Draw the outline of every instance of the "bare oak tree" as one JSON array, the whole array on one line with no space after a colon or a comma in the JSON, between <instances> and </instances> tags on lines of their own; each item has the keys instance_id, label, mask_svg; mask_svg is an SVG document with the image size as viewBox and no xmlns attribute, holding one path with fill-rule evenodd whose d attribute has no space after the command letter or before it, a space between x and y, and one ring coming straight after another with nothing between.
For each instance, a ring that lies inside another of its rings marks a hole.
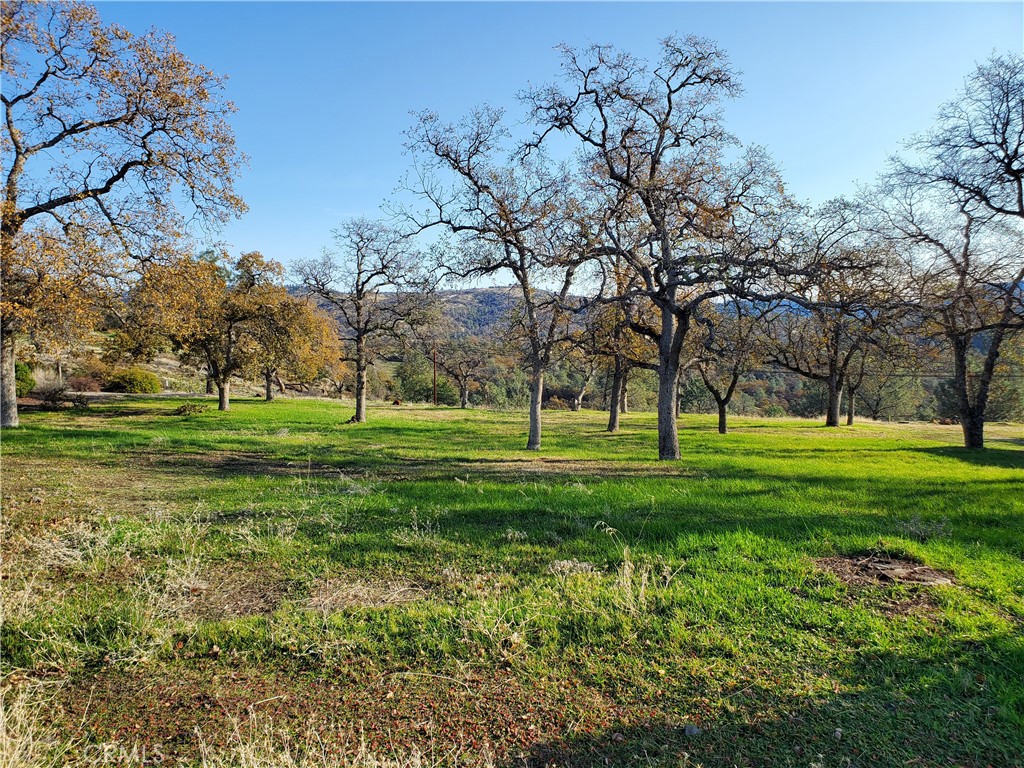
<instances>
[{"instance_id":1,"label":"bare oak tree","mask_svg":"<svg viewBox=\"0 0 1024 768\"><path fill-rule=\"evenodd\" d=\"M523 344L525 363L530 381L530 422L527 450L541 449L541 412L546 372L564 345L571 308L571 289L586 255L583 211L565 168L554 168L538 155L514 163L501 112L484 107L476 110L457 125L446 125L433 113L424 113L409 134L409 148L417 154L416 182L411 188L425 203L425 211L406 212L418 231L440 227L458 237L458 248L454 261L445 267L462 277L512 274L521 295L514 320Z\"/></svg>"},{"instance_id":2,"label":"bare oak tree","mask_svg":"<svg viewBox=\"0 0 1024 768\"><path fill-rule=\"evenodd\" d=\"M949 184L944 191L936 185L922 184L899 173L877 191L874 202L880 230L897 245L904 273L904 298L918 319L922 336L938 337L946 342L953 361L953 381L965 447L975 449L984 448L984 424L992 382L1004 342L1024 331L1024 230L1017 221L999 218L963 190Z\"/></svg>"},{"instance_id":3,"label":"bare oak tree","mask_svg":"<svg viewBox=\"0 0 1024 768\"><path fill-rule=\"evenodd\" d=\"M826 426L839 427L841 406L849 372L873 344L885 334L890 316L887 306L891 287L885 251L876 243L872 243L861 227L857 207L842 198L828 202L810 214L793 241L788 269L775 296L783 299L768 319L765 338L768 357L778 365L825 386L827 391Z\"/></svg>"},{"instance_id":4,"label":"bare oak tree","mask_svg":"<svg viewBox=\"0 0 1024 768\"><path fill-rule=\"evenodd\" d=\"M944 191L952 190L957 199L970 200L997 217L1009 217L1024 220L1024 54L992 55L967 77L963 89L954 99L941 107L935 126L929 132L909 143L916 160L895 160L895 171L904 182L932 186Z\"/></svg>"},{"instance_id":5,"label":"bare oak tree","mask_svg":"<svg viewBox=\"0 0 1024 768\"><path fill-rule=\"evenodd\" d=\"M702 343L703 351L696 364L701 380L717 404L719 433L726 434L728 430L727 410L742 376L756 367L763 355L763 335L761 325L768 309L765 305L746 301L736 296L730 296L720 303L705 308L698 319L704 331Z\"/></svg>"},{"instance_id":6,"label":"bare oak tree","mask_svg":"<svg viewBox=\"0 0 1024 768\"><path fill-rule=\"evenodd\" d=\"M985 411L1002 343L1021 330L1023 281L1021 234L1024 223L1024 54L993 55L968 77L960 94L941 108L935 128L910 144L915 160L895 159L882 190L879 208L891 233L904 244L903 255L915 301L934 329L939 329L952 348L955 386L966 448L983 448ZM979 370L971 370L972 348L979 344L984 349Z\"/></svg>"},{"instance_id":7,"label":"bare oak tree","mask_svg":"<svg viewBox=\"0 0 1024 768\"><path fill-rule=\"evenodd\" d=\"M563 46L564 85L531 90L525 97L540 128L534 143L539 146L553 131L567 134L581 141L584 167L611 188L622 218L640 214L629 242L608 240L604 249L618 253L637 277L636 288L617 299L628 300L640 294L652 303L659 314L659 326L648 333L658 346L658 458L668 460L680 458L676 413L680 356L696 310L703 302L729 292L726 283L747 282L749 269L764 262L762 250L724 249L717 242L723 230L746 227L738 219L756 219L783 205L781 183L764 154L754 149L730 164L726 151L737 143L724 129L720 112L721 101L738 93L740 87L723 51L706 39L692 37L663 39L661 59L653 65L607 46L592 46L582 52Z\"/></svg>"},{"instance_id":8,"label":"bare oak tree","mask_svg":"<svg viewBox=\"0 0 1024 768\"><path fill-rule=\"evenodd\" d=\"M305 289L336 314L341 339L346 347L346 360L355 366L355 423L366 421L367 372L374 363L382 342L396 335L403 321L405 296L401 292L413 273L419 258L403 235L383 221L358 218L346 221L334 231L335 248L324 250L320 258L297 262L295 269Z\"/></svg>"}]
</instances>

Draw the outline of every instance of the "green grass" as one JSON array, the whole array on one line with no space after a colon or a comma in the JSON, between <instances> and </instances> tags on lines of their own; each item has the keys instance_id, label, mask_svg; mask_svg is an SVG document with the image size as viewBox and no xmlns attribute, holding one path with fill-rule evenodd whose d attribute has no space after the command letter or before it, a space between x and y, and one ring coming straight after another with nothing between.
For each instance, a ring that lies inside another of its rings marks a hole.
<instances>
[{"instance_id":1,"label":"green grass","mask_svg":"<svg viewBox=\"0 0 1024 768\"><path fill-rule=\"evenodd\" d=\"M373 409L365 425L345 425L351 409L321 401L235 401L230 412L174 416L178 400L132 399L72 412L24 414L22 429L3 434L5 534L3 661L13 680L61 681L47 690L46 722L84 761L92 744L141 744L187 760L198 759L197 727L215 743L247 716L266 718L280 734L331 733L331 747L434 754L434 762L582 765L1022 765L1024 737L1024 428L993 424L985 452L960 450L957 427L864 424L828 430L808 421L737 419L729 436L716 434L711 416L682 418L682 462L658 463L653 414L627 414L619 435L606 434L603 413L546 413L543 451L524 451L526 422L521 414L403 407ZM953 586L845 582L821 565L825 558L873 556L910 560L953 575Z\"/></svg>"}]
</instances>

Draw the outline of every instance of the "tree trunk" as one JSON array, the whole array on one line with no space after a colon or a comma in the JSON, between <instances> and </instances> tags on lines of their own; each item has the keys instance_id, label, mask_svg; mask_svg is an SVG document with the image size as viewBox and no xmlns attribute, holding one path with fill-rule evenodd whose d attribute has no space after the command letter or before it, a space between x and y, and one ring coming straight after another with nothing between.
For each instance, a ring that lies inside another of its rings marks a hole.
<instances>
[{"instance_id":1,"label":"tree trunk","mask_svg":"<svg viewBox=\"0 0 1024 768\"><path fill-rule=\"evenodd\" d=\"M669 361L663 361L662 368L659 372L658 407L658 430L659 460L677 460L680 456L677 427L678 389L677 365Z\"/></svg>"},{"instance_id":2,"label":"tree trunk","mask_svg":"<svg viewBox=\"0 0 1024 768\"><path fill-rule=\"evenodd\" d=\"M222 383L217 383L218 397L218 410L223 411L230 411L230 405L229 394L230 382L226 381Z\"/></svg>"},{"instance_id":3,"label":"tree trunk","mask_svg":"<svg viewBox=\"0 0 1024 768\"><path fill-rule=\"evenodd\" d=\"M679 394L679 390L681 375L682 371L677 371L675 386L676 397L675 404L675 416L677 421L682 412L681 409L681 398Z\"/></svg>"},{"instance_id":4,"label":"tree trunk","mask_svg":"<svg viewBox=\"0 0 1024 768\"><path fill-rule=\"evenodd\" d=\"M619 399L619 406L620 412L624 414L629 412L628 397L629 366L623 366L622 375L621 391Z\"/></svg>"},{"instance_id":5,"label":"tree trunk","mask_svg":"<svg viewBox=\"0 0 1024 768\"><path fill-rule=\"evenodd\" d=\"M964 444L967 449L984 449L984 418L973 412L971 414L961 415L961 424L964 436Z\"/></svg>"},{"instance_id":6,"label":"tree trunk","mask_svg":"<svg viewBox=\"0 0 1024 768\"><path fill-rule=\"evenodd\" d=\"M286 387L280 375L275 373L275 380L280 394L286 394Z\"/></svg>"},{"instance_id":7,"label":"tree trunk","mask_svg":"<svg viewBox=\"0 0 1024 768\"><path fill-rule=\"evenodd\" d=\"M215 387L213 379L207 375L206 382L206 386L205 388L206 394L213 394Z\"/></svg>"},{"instance_id":8,"label":"tree trunk","mask_svg":"<svg viewBox=\"0 0 1024 768\"><path fill-rule=\"evenodd\" d=\"M354 421L358 423L362 423L366 421L366 401L367 379L367 367L365 362L357 361L357 366L355 390L356 409Z\"/></svg>"},{"instance_id":9,"label":"tree trunk","mask_svg":"<svg viewBox=\"0 0 1024 768\"><path fill-rule=\"evenodd\" d=\"M532 373L530 384L530 415L529 436L527 446L527 450L540 450L541 444L541 413L544 383L544 370L535 367Z\"/></svg>"},{"instance_id":10,"label":"tree trunk","mask_svg":"<svg viewBox=\"0 0 1024 768\"><path fill-rule=\"evenodd\" d=\"M850 426L854 424L855 414L856 392L852 389L848 391L847 398L847 417L846 424Z\"/></svg>"},{"instance_id":11,"label":"tree trunk","mask_svg":"<svg viewBox=\"0 0 1024 768\"><path fill-rule=\"evenodd\" d=\"M460 407L467 410L469 402L469 386L468 382L460 383Z\"/></svg>"},{"instance_id":12,"label":"tree trunk","mask_svg":"<svg viewBox=\"0 0 1024 768\"><path fill-rule=\"evenodd\" d=\"M988 393L987 382L983 379L979 382L978 391L975 395L973 404L968 369L969 344L965 339L951 339L954 356L954 380L959 408L959 415L964 437L964 447L970 449L984 449L984 416Z\"/></svg>"},{"instance_id":13,"label":"tree trunk","mask_svg":"<svg viewBox=\"0 0 1024 768\"><path fill-rule=\"evenodd\" d=\"M825 426L830 427L839 427L840 412L843 390L842 383L833 376L826 383L828 387L828 400Z\"/></svg>"},{"instance_id":14,"label":"tree trunk","mask_svg":"<svg viewBox=\"0 0 1024 768\"><path fill-rule=\"evenodd\" d=\"M721 434L727 434L727 404L724 402L718 402L718 432Z\"/></svg>"},{"instance_id":15,"label":"tree trunk","mask_svg":"<svg viewBox=\"0 0 1024 768\"><path fill-rule=\"evenodd\" d=\"M62 385L65 383L65 379L63 369L62 361L58 358L56 361L56 371L58 383Z\"/></svg>"},{"instance_id":16,"label":"tree trunk","mask_svg":"<svg viewBox=\"0 0 1024 768\"><path fill-rule=\"evenodd\" d=\"M571 407L572 411L577 412L581 410L582 406L582 402L590 383L590 378L589 375L587 379L582 385L578 391L574 392Z\"/></svg>"},{"instance_id":17,"label":"tree trunk","mask_svg":"<svg viewBox=\"0 0 1024 768\"><path fill-rule=\"evenodd\" d=\"M273 384L273 374L269 370L264 372L265 380L265 399L268 403L274 399Z\"/></svg>"},{"instance_id":18,"label":"tree trunk","mask_svg":"<svg viewBox=\"0 0 1024 768\"><path fill-rule=\"evenodd\" d=\"M676 460L680 458L677 424L679 404L678 392L679 368L679 358L681 338L677 339L682 329L677 328L677 321L675 316L667 306L662 306L661 311L661 334L659 339L658 394L658 449L659 460ZM669 300L674 301L675 296L670 296Z\"/></svg>"},{"instance_id":19,"label":"tree trunk","mask_svg":"<svg viewBox=\"0 0 1024 768\"><path fill-rule=\"evenodd\" d=\"M611 391L609 399L609 417L607 431L613 433L618 431L619 425L620 404L624 390L623 386L625 382L625 373L621 355L616 355L614 359L614 367Z\"/></svg>"},{"instance_id":20,"label":"tree trunk","mask_svg":"<svg viewBox=\"0 0 1024 768\"><path fill-rule=\"evenodd\" d=\"M19 420L17 403L15 345L15 339L12 332L2 332L0 339L0 382L0 427L19 427Z\"/></svg>"}]
</instances>

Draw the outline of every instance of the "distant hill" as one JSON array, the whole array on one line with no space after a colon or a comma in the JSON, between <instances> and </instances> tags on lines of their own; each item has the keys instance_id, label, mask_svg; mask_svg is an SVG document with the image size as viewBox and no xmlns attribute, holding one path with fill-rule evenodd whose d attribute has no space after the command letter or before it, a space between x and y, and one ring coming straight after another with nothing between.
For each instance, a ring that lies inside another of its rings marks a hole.
<instances>
[{"instance_id":1,"label":"distant hill","mask_svg":"<svg viewBox=\"0 0 1024 768\"><path fill-rule=\"evenodd\" d=\"M519 289L515 286L505 286L442 291L436 295L443 306L445 315L464 332L473 335L491 335L499 332L502 323L519 299Z\"/></svg>"},{"instance_id":2,"label":"distant hill","mask_svg":"<svg viewBox=\"0 0 1024 768\"><path fill-rule=\"evenodd\" d=\"M519 300L520 295L518 286L502 286L439 291L436 296L444 306L444 313L460 331L470 335L491 335L503 332L501 324ZM293 285L287 288L292 295L299 296L304 294L304 290L301 286Z\"/></svg>"}]
</instances>

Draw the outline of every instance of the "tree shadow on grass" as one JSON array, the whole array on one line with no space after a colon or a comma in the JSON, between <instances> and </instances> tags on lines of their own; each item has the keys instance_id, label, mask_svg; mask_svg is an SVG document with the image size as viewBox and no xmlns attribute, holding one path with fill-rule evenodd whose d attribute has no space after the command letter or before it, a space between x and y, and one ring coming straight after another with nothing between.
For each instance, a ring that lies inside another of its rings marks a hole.
<instances>
[{"instance_id":1,"label":"tree shadow on grass","mask_svg":"<svg viewBox=\"0 0 1024 768\"><path fill-rule=\"evenodd\" d=\"M995 447L990 446L981 450L973 450L960 447L946 446L939 447L917 448L908 449L914 452L946 458L950 458L980 466L1005 468L1010 469L1024 469L1024 451L1009 448Z\"/></svg>"},{"instance_id":2,"label":"tree shadow on grass","mask_svg":"<svg viewBox=\"0 0 1024 768\"><path fill-rule=\"evenodd\" d=\"M380 524L408 525L409 510L415 509L439 523L447 536L456 535L476 544L494 545L496 534L509 528L528 531L531 542L586 540L593 536L592 526L601 519L619 530L626 541L661 550L674 547L680 536L726 534L741 531L799 547L815 536L880 540L894 536L914 539L933 526L936 534L964 544L981 543L996 550L1018 554L1021 540L1012 532L1024 530L1024 509L1012 504L997 505L992 499L1014 498L1015 478L975 479L968 487L952 489L944 477L918 481L910 491L873 477L825 477L811 472L776 478L749 467L731 467L707 474L677 466L641 465L635 471L619 462L556 460L541 463L483 459L453 464L447 459L396 460L370 453L345 457L319 457L319 462L266 457L256 453L223 451L200 455L150 455L147 469L171 476L222 480L236 485L240 504L249 505L249 484L239 485L233 481L258 479L323 481L316 494L323 499L339 498L357 492L381 499L394 513L376 509ZM821 494L821 508L814 500Z\"/></svg>"},{"instance_id":3,"label":"tree shadow on grass","mask_svg":"<svg viewBox=\"0 0 1024 768\"><path fill-rule=\"evenodd\" d=\"M478 667L465 681L448 667L395 659L364 674L265 654L218 659L177 660L144 672L135 667L104 670L78 678L60 694L68 705L66 726L100 742L137 737L140 723L147 738L194 753L197 732L230 734L232 713L263 713L275 727L300 735L310 723L359 723L360 738L371 744L397 744L429 754L449 754L469 745L460 735L471 732L475 744L493 743L494 762L442 758L437 765L495 765L505 768L577 768L654 766L661 768L732 768L736 766L858 768L954 765L969 768L1022 766L1024 750L1024 684L1015 673L1024 662L1024 642L1005 633L982 635L972 640L923 639L894 650L856 652L848 662L804 661L805 667L774 670L761 658L755 668L731 664L732 673L752 675L741 679L681 670L679 679L663 678L656 695L636 667L619 672L603 667L600 681L588 675L595 670L550 666L542 676ZM720 659L707 658L708 669L721 668ZM357 656L345 664L362 669Z\"/></svg>"},{"instance_id":4,"label":"tree shadow on grass","mask_svg":"<svg viewBox=\"0 0 1024 768\"><path fill-rule=\"evenodd\" d=\"M883 768L909 765L1024 766L1024 684L1014 671L1024 668L1024 640L1004 634L973 641L951 641L931 655L898 652L860 654L847 669L829 671L845 692L809 695L785 694L761 681L738 687L735 692L692 690L694 704L705 694L719 700L700 715L691 714L699 709L685 700L678 702L678 712L654 719L630 718L593 732L539 740L523 753L500 764L505 768L590 768L594 766L728 767L739 766L842 766L846 768Z\"/></svg>"}]
</instances>

